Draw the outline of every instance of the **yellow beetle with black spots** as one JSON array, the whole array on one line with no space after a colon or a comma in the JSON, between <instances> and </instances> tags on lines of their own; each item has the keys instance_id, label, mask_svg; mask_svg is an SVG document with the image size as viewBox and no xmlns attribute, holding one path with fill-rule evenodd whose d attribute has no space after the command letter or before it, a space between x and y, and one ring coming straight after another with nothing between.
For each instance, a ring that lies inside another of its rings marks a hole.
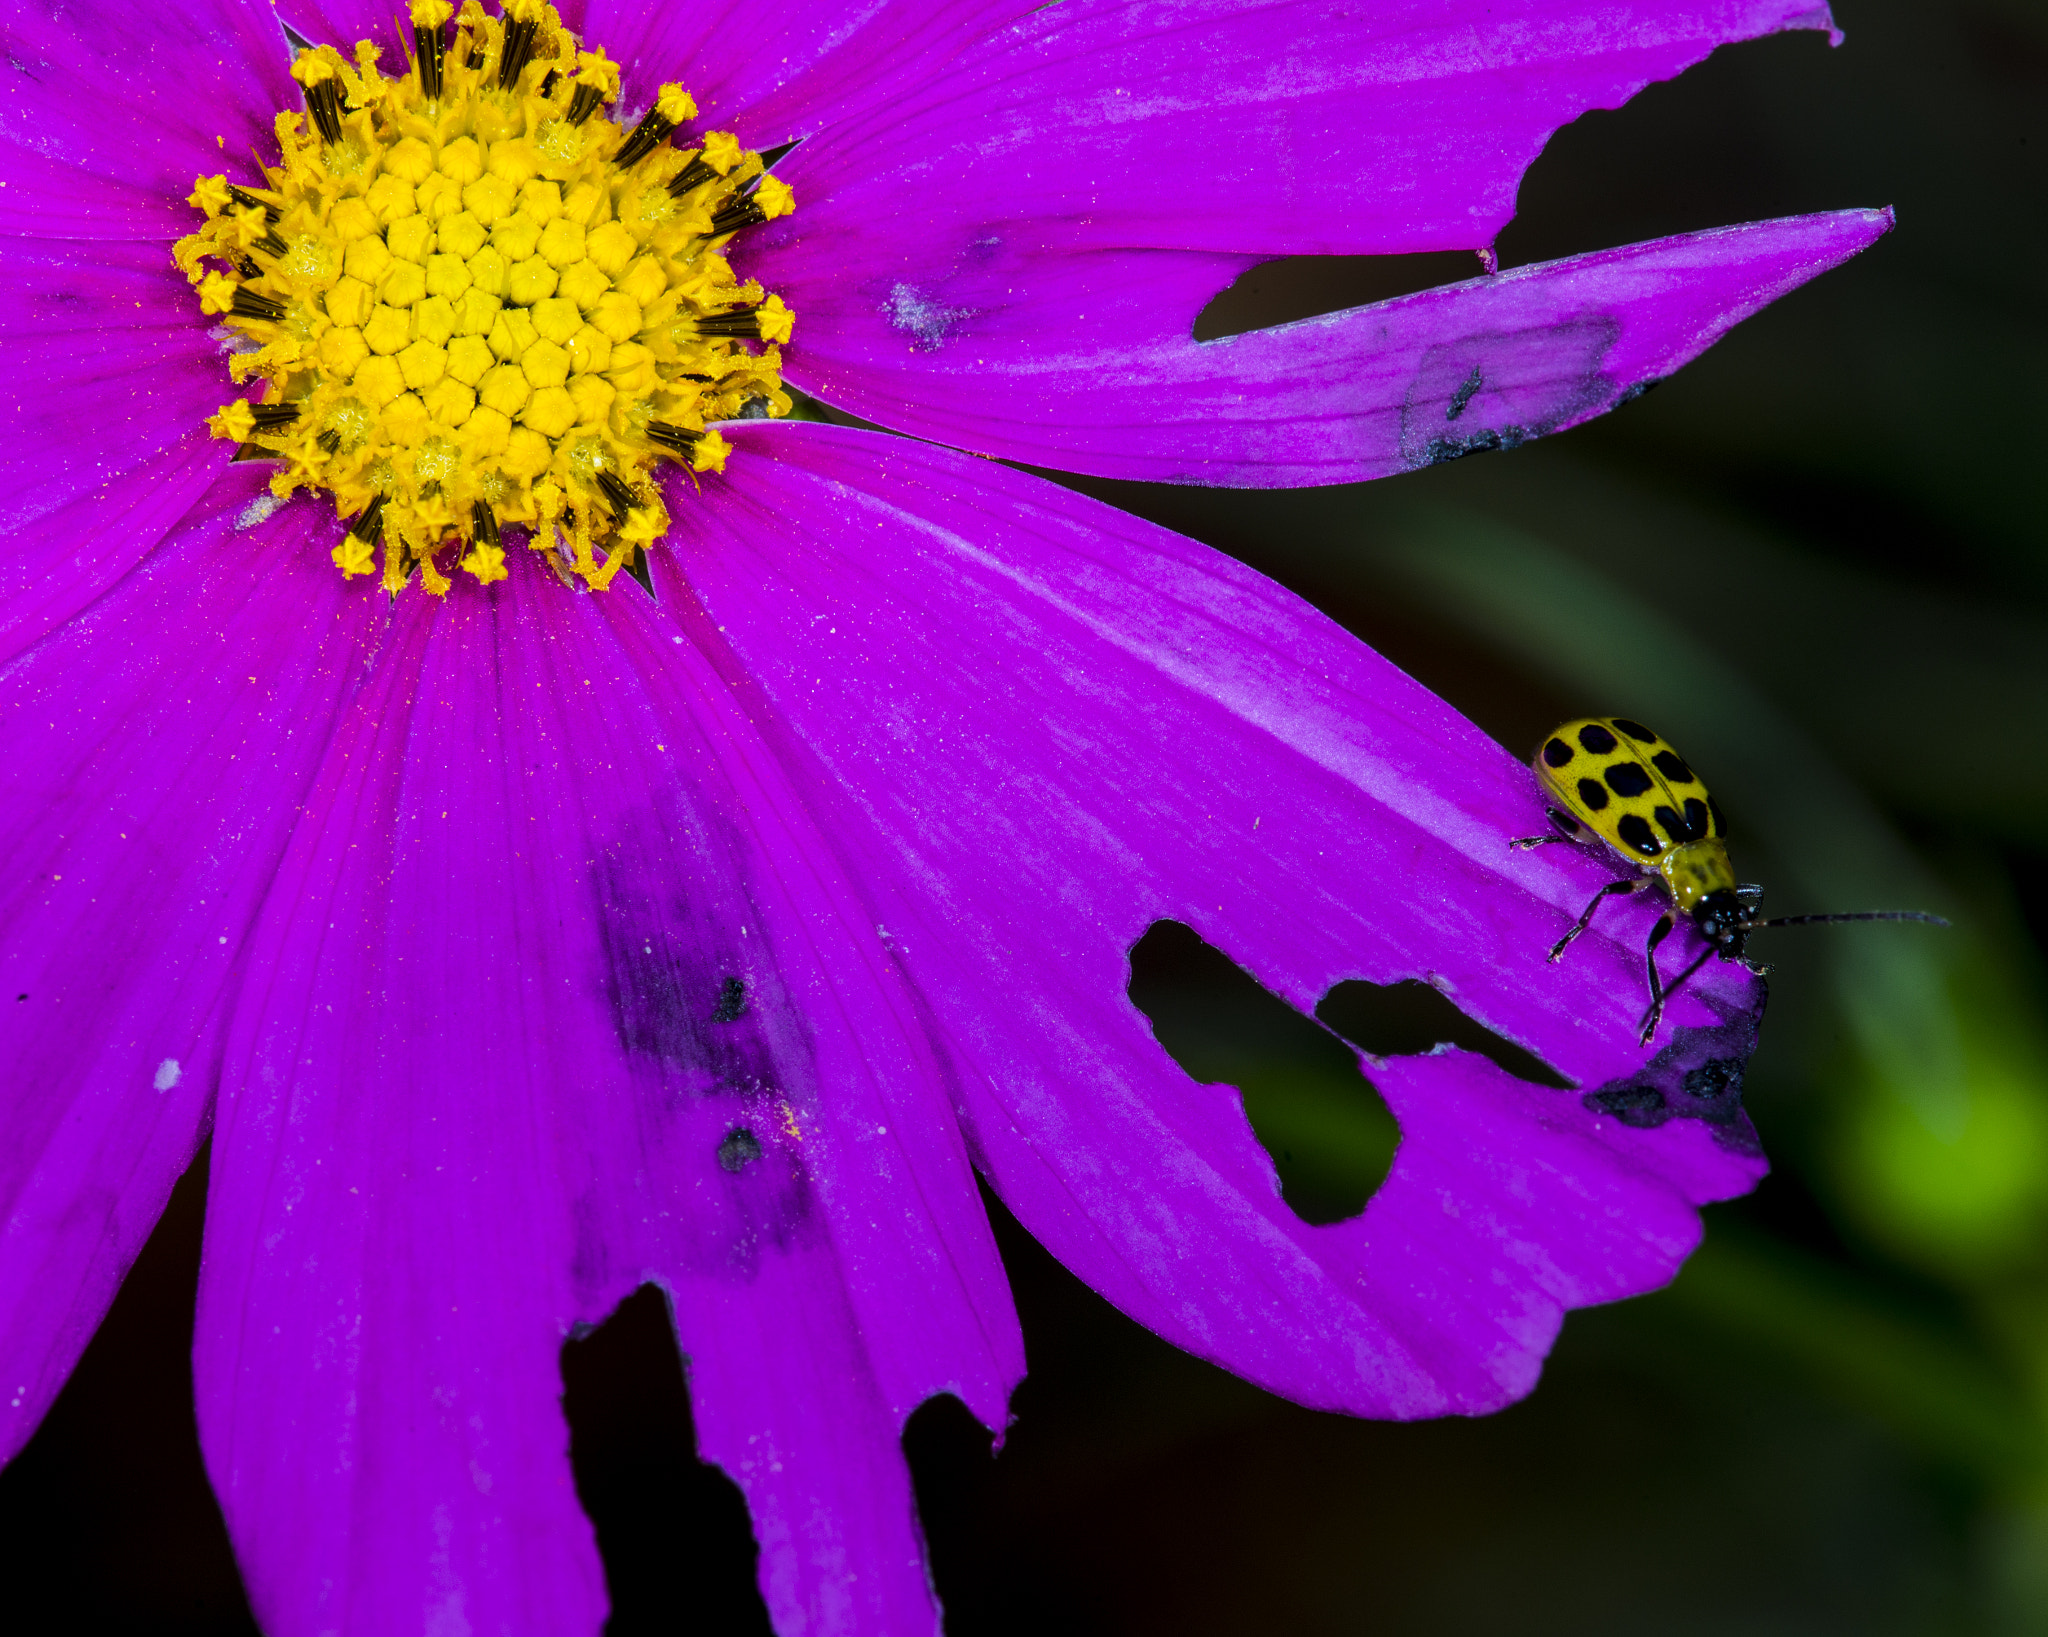
<instances>
[{"instance_id":1,"label":"yellow beetle with black spots","mask_svg":"<svg viewBox=\"0 0 2048 1637\"><path fill-rule=\"evenodd\" d=\"M1557 833L1511 841L1516 849L1566 841L1603 847L1637 868L1637 874L1603 886L1548 955L1555 962L1587 927L1604 898L1662 887L1671 908L1650 931L1645 957L1650 1003L1639 1037L1646 1046L1655 1033L1666 1000L1712 956L1743 961L1748 935L1761 928L1846 921L1917 921L1946 926L1942 918L1916 911L1859 912L1755 919L1762 888L1737 882L1725 843L1726 826L1717 803L1678 752L1643 724L1626 718L1585 718L1564 724L1545 740L1531 761ZM1680 917L1690 920L1708 947L1667 986L1660 981L1655 952Z\"/></svg>"}]
</instances>

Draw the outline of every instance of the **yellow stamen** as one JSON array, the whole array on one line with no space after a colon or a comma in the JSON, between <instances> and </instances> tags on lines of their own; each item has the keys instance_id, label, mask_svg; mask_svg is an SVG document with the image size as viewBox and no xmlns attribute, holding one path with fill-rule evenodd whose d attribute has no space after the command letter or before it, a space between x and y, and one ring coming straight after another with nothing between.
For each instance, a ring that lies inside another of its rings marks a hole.
<instances>
[{"instance_id":1,"label":"yellow stamen","mask_svg":"<svg viewBox=\"0 0 2048 1637\"><path fill-rule=\"evenodd\" d=\"M512 0L493 18L474 0L411 0L418 63L387 79L367 41L348 59L329 45L302 52L292 67L308 110L277 116L280 161L253 184L198 177L189 201L207 220L173 252L202 308L262 344L230 361L234 378L268 383L208 419L214 435L280 461L271 491L326 490L351 528L331 553L340 572L447 595L457 565L483 586L508 577L498 524L524 526L531 546L598 589L663 536L670 521L652 470L663 459L696 473L721 471L731 448L712 423L749 412L786 415L778 346L789 339L794 316L778 298L737 280L712 240L791 210L791 192L725 132L704 135L699 152L678 151L665 134L697 113L680 84L665 85L644 120L613 122L618 65L580 47L547 0Z\"/></svg>"}]
</instances>

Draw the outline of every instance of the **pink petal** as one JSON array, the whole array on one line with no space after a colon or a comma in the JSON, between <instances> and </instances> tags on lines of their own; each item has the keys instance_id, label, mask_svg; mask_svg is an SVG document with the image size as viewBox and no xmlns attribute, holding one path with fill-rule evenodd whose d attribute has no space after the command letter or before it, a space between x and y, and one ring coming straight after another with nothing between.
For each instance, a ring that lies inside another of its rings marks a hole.
<instances>
[{"instance_id":1,"label":"pink petal","mask_svg":"<svg viewBox=\"0 0 2048 1637\"><path fill-rule=\"evenodd\" d=\"M1035 479L929 447L817 425L739 426L729 474L686 512L679 568L789 731L784 757L840 808L832 827L885 904L891 943L953 1047L956 1104L989 1178L1029 1229L1081 1276L1170 1340L1300 1401L1382 1416L1484 1411L1528 1389L1564 1309L1661 1285L1697 1240L1696 1204L1750 1187L1762 1169L1740 1115L1639 1126L1649 1104L1612 1101L1616 1089L1645 1090L1661 1115L1688 1112L1678 1081L1710 1056L1744 1056L1757 996L1748 975L1718 964L1675 1010L1655 1063L1635 1042L1645 908L1615 911L1597 941L1554 968L1543 951L1611 869L1590 857L1511 853L1508 838L1542 830L1542 806L1527 770L1395 670L1286 592L1199 546ZM1373 1071L1405 1134L1393 1176L1357 1221L1310 1228L1288 1210L1233 1090L1190 1083L1124 996L1129 948L1160 917L1183 920L1305 1013L1337 981L1428 978L1475 1018L1571 1077L1578 1094L1519 1082L1486 1060L1453 1051Z\"/></svg>"}]
</instances>

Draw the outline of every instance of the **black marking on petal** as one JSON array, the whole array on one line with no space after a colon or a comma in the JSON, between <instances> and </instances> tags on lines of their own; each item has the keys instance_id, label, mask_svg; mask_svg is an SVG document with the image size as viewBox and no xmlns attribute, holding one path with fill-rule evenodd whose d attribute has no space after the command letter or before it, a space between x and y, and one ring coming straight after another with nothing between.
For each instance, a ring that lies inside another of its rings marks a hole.
<instances>
[{"instance_id":1,"label":"black marking on petal","mask_svg":"<svg viewBox=\"0 0 2048 1637\"><path fill-rule=\"evenodd\" d=\"M1453 394L1446 409L1445 418L1447 422L1457 420L1465 411L1483 384L1484 376L1482 368L1476 364L1470 373Z\"/></svg>"},{"instance_id":2,"label":"black marking on petal","mask_svg":"<svg viewBox=\"0 0 2048 1637\"><path fill-rule=\"evenodd\" d=\"M731 1023L743 1016L747 1008L747 990L743 980L732 975L723 980L712 1014L713 1022Z\"/></svg>"},{"instance_id":3,"label":"black marking on petal","mask_svg":"<svg viewBox=\"0 0 2048 1637\"><path fill-rule=\"evenodd\" d=\"M1603 315L1564 323L1466 335L1431 347L1421 357L1402 403L1399 448L1403 462L1413 469L1488 451L1510 449L1612 405L1619 385L1602 367L1620 332L1617 322Z\"/></svg>"},{"instance_id":4,"label":"black marking on petal","mask_svg":"<svg viewBox=\"0 0 2048 1637\"><path fill-rule=\"evenodd\" d=\"M1577 792L1581 800L1590 811L1598 812L1608 806L1611 799L1605 787L1597 780L1590 778L1581 778L1577 784Z\"/></svg>"},{"instance_id":5,"label":"black marking on petal","mask_svg":"<svg viewBox=\"0 0 2048 1637\"><path fill-rule=\"evenodd\" d=\"M1665 850L1647 821L1638 814L1631 813L1622 817L1616 827L1620 838L1631 848L1647 857L1653 857Z\"/></svg>"},{"instance_id":6,"label":"black marking on petal","mask_svg":"<svg viewBox=\"0 0 2048 1637\"><path fill-rule=\"evenodd\" d=\"M1637 761L1616 762L1606 770L1605 777L1608 786L1619 796L1630 798L1641 796L1652 788L1654 781L1646 770Z\"/></svg>"},{"instance_id":7,"label":"black marking on petal","mask_svg":"<svg viewBox=\"0 0 2048 1637\"><path fill-rule=\"evenodd\" d=\"M1610 731L1598 723L1588 723L1579 730L1578 737L1581 746L1590 753L1599 756L1609 755L1617 748L1618 742Z\"/></svg>"},{"instance_id":8,"label":"black marking on petal","mask_svg":"<svg viewBox=\"0 0 2048 1637\"><path fill-rule=\"evenodd\" d=\"M1711 993L1701 995L1723 1019L1716 1025L1677 1029L1669 1042L1642 1071L1587 1093L1582 1100L1589 1111L1638 1127L1656 1127L1675 1117L1698 1119L1708 1124L1720 1145L1749 1156L1761 1152L1755 1132L1740 1104L1747 1063L1754 1052L1767 993L1759 979L1755 1010L1734 1010Z\"/></svg>"},{"instance_id":9,"label":"black marking on petal","mask_svg":"<svg viewBox=\"0 0 2048 1637\"><path fill-rule=\"evenodd\" d=\"M1575 753L1572 747L1561 738L1553 737L1544 744L1542 755L1544 761L1549 767L1558 768L1566 766L1574 757Z\"/></svg>"},{"instance_id":10,"label":"black marking on petal","mask_svg":"<svg viewBox=\"0 0 2048 1637\"><path fill-rule=\"evenodd\" d=\"M762 1157L763 1149L759 1140L751 1130L742 1125L730 1130L719 1143L716 1151L719 1165L726 1173L737 1174Z\"/></svg>"},{"instance_id":11,"label":"black marking on petal","mask_svg":"<svg viewBox=\"0 0 2048 1637\"><path fill-rule=\"evenodd\" d=\"M1667 749L1652 756L1652 763L1668 782L1674 784L1689 784L1695 782L1695 776L1689 766L1674 752Z\"/></svg>"},{"instance_id":12,"label":"black marking on petal","mask_svg":"<svg viewBox=\"0 0 2048 1637\"><path fill-rule=\"evenodd\" d=\"M1643 725L1630 719L1618 719L1613 719L1614 725L1631 738L1645 744L1656 743L1659 736Z\"/></svg>"}]
</instances>

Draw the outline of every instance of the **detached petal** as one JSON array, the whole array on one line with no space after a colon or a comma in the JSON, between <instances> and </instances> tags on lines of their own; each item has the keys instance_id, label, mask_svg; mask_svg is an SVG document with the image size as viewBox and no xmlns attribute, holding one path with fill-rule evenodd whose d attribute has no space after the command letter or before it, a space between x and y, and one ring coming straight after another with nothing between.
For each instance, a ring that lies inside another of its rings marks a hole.
<instances>
[{"instance_id":1,"label":"detached petal","mask_svg":"<svg viewBox=\"0 0 2048 1637\"><path fill-rule=\"evenodd\" d=\"M1680 1009L1655 1061L1635 1044L1647 906L1616 911L1596 946L1551 967L1544 950L1610 871L1591 857L1512 853L1508 838L1541 830L1543 809L1527 770L1416 685L1279 587L1199 546L1037 480L944 451L818 425L736 427L737 457L707 493L679 567L789 730L783 753L842 804L836 832L893 900L886 926L954 1052L956 1097L980 1164L1029 1229L1098 1290L1175 1342L1300 1401L1382 1416L1484 1411L1528 1389L1565 1309L1662 1284L1697 1240L1696 1204L1750 1187L1762 1169L1740 1113L1681 1096L1683 1075L1713 1057L1741 1060L1759 996L1748 974L1718 963ZM1230 1088L1194 1085L1161 1050L1125 994L1130 947L1160 917L1183 920L1305 1013L1338 981L1428 979L1485 1026L1533 1051L1577 1084L1571 1092L1520 1082L1484 1059L1453 1051L1373 1069L1405 1135L1392 1176L1357 1221L1312 1228L1293 1216Z\"/></svg>"},{"instance_id":2,"label":"detached petal","mask_svg":"<svg viewBox=\"0 0 2048 1637\"><path fill-rule=\"evenodd\" d=\"M400 600L393 647L346 724L267 911L223 1077L195 1358L204 1449L259 1619L276 1637L340 1629L595 1632L604 1615L603 1577L568 1471L558 1358L564 1339L649 1279L671 1292L704 1454L733 1473L755 1513L769 1605L785 1631L927 1632L936 1626L898 1440L914 1404L950 1386L996 1425L1022 1363L1013 1316L936 1059L874 923L726 687L688 638L629 587L604 598L568 596L523 552L500 593Z\"/></svg>"},{"instance_id":3,"label":"detached petal","mask_svg":"<svg viewBox=\"0 0 2048 1637\"><path fill-rule=\"evenodd\" d=\"M0 702L4 882L0 880L0 982L7 1026L0 1038L0 1074L9 1096L0 1159L0 1460L21 1447L67 1375L196 1147L213 1103L220 1031L250 926L375 623L364 599L350 597L303 537L306 514L294 511L249 534L234 528L243 497L229 490L212 498L111 595L5 670Z\"/></svg>"},{"instance_id":4,"label":"detached petal","mask_svg":"<svg viewBox=\"0 0 2048 1637\"><path fill-rule=\"evenodd\" d=\"M1157 357L1189 350L1196 314L1246 267L1274 255L1388 253L1488 247L1512 213L1519 179L1552 132L1591 107L1616 107L1650 82L1676 74L1720 44L1790 27L1829 27L1826 10L1803 0L1519 0L1487 6L1456 0L1336 8L1306 0L1204 0L1191 4L1070 0L1038 11L889 106L824 130L777 167L800 201L796 213L748 232L739 258L801 315L787 370L792 383L887 424L1005 454L1012 451L973 413L958 431L942 431L969 382L1032 375L1033 413L1088 416L1076 400L1162 371Z\"/></svg>"},{"instance_id":5,"label":"detached petal","mask_svg":"<svg viewBox=\"0 0 2048 1637\"><path fill-rule=\"evenodd\" d=\"M1695 358L1741 320L1868 246L1892 225L1889 211L1843 211L1699 233L1551 262L1268 330L1207 342L1155 331L1144 300L1157 283L1135 264L1126 296L1130 337L1091 353L1066 344L1074 326L994 303L931 353L908 351L862 319L830 326L812 354L814 391L870 420L1013 460L1122 478L1241 487L1278 487L1363 481L1556 432L1606 412ZM1082 279L1064 297L1100 313L1100 294ZM1202 276L1193 257L1170 260ZM958 287L947 298L976 299Z\"/></svg>"}]
</instances>

